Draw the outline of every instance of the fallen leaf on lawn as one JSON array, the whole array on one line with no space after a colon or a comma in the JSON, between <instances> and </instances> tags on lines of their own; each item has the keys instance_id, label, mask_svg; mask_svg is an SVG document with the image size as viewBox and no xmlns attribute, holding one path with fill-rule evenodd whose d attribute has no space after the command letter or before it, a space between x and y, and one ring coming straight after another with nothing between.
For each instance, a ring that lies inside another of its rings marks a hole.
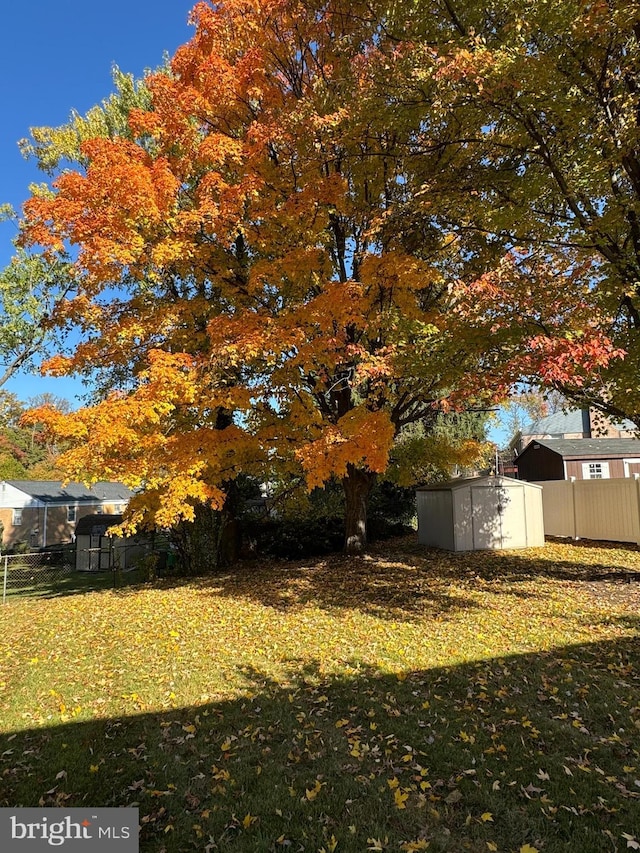
<instances>
[{"instance_id":1,"label":"fallen leaf on lawn","mask_svg":"<svg viewBox=\"0 0 640 853\"><path fill-rule=\"evenodd\" d=\"M321 789L325 783L322 783L317 779L313 788L305 790L305 795L307 800L311 801L315 799L321 790Z\"/></svg>"},{"instance_id":2,"label":"fallen leaf on lawn","mask_svg":"<svg viewBox=\"0 0 640 853\"><path fill-rule=\"evenodd\" d=\"M396 808L401 809L405 809L406 805L405 804L408 798L408 793L403 792L400 788L396 788L394 792L394 799Z\"/></svg>"}]
</instances>

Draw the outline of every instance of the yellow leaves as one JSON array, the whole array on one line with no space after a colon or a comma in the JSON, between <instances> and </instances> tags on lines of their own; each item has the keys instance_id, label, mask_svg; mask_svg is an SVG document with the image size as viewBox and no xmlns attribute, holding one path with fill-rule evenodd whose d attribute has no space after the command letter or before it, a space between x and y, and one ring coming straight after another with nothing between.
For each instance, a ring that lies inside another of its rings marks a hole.
<instances>
[{"instance_id":1,"label":"yellow leaves","mask_svg":"<svg viewBox=\"0 0 640 853\"><path fill-rule=\"evenodd\" d=\"M404 842L400 845L400 849L406 853L419 853L419 851L427 850L431 844L429 842L423 839L419 839L419 840L411 842Z\"/></svg>"},{"instance_id":2,"label":"yellow leaves","mask_svg":"<svg viewBox=\"0 0 640 853\"><path fill-rule=\"evenodd\" d=\"M231 778L230 772L225 769L220 769L214 765L211 771L213 779L220 781L229 781Z\"/></svg>"},{"instance_id":3,"label":"yellow leaves","mask_svg":"<svg viewBox=\"0 0 640 853\"><path fill-rule=\"evenodd\" d=\"M324 844L320 849L319 847L318 853L334 853L334 852L338 846L338 842L333 833L328 841L327 840L326 847Z\"/></svg>"},{"instance_id":4,"label":"yellow leaves","mask_svg":"<svg viewBox=\"0 0 640 853\"><path fill-rule=\"evenodd\" d=\"M363 407L359 407L344 415L335 426L327 424L320 438L301 447L296 453L305 470L308 488L320 487L332 476L342 477L346 475L348 465L363 467L373 472L378 472L385 469L394 434L394 427L385 411L369 411Z\"/></svg>"},{"instance_id":5,"label":"yellow leaves","mask_svg":"<svg viewBox=\"0 0 640 853\"><path fill-rule=\"evenodd\" d=\"M408 793L399 787L394 789L394 802L397 809L402 810L406 809L406 803L409 797Z\"/></svg>"},{"instance_id":6,"label":"yellow leaves","mask_svg":"<svg viewBox=\"0 0 640 853\"><path fill-rule=\"evenodd\" d=\"M305 790L305 797L307 801L312 801L316 799L322 788L327 783L321 782L317 779L316 779L313 787Z\"/></svg>"},{"instance_id":7,"label":"yellow leaves","mask_svg":"<svg viewBox=\"0 0 640 853\"><path fill-rule=\"evenodd\" d=\"M527 843L520 848L519 853L539 853L538 849L534 847L531 846Z\"/></svg>"},{"instance_id":8,"label":"yellow leaves","mask_svg":"<svg viewBox=\"0 0 640 853\"><path fill-rule=\"evenodd\" d=\"M24 599L5 608L0 643L5 729L14 733L15 758L4 757L6 768L28 766L44 777L37 752L20 761L24 729L32 749L34 715L45 703L53 717L42 721L55 736L58 703L79 704L106 719L124 719L132 734L108 744L91 755L83 748L74 765L75 725L59 736L73 745L45 778L52 778L64 766L70 791L75 775L123 791L121 768L139 766L140 783L126 795L141 802L141 817L168 806L166 818L188 844L192 820L198 820L206 839L213 825L232 827L232 832L285 850L296 837L310 851L329 850L336 832L337 849L409 851L432 837L430 850L449 831L461 847L467 840L479 851L520 853L512 838L526 839L542 853L559 826L571 825L582 841L593 816L579 817L559 807L607 801L601 814L621 851L635 836L619 784L634 767L635 729L627 723L638 715L634 634L605 618L630 612L614 609L565 577L584 572L583 560L638 563L636 552L562 545L548 565L546 552L492 555L420 554L411 538L374 546L370 560L360 561L357 579L347 573L349 561L336 557L284 565L255 560L249 572L225 573L176 586L119 590L39 601ZM586 754L584 737L570 725L582 684L591 684L589 713L581 700L580 707L596 738L616 732L620 738L605 767L608 778L596 770L599 749ZM536 794L526 800L519 784L552 775L556 812ZM528 740L523 722L534 721L548 747L563 734L563 748L550 755ZM158 723L139 722L130 698L135 691ZM465 798L456 804L444 802L455 784ZM168 638L181 640L178 659L165 647ZM591 761L592 774L579 773L577 761ZM476 737L475 745L457 737L460 730ZM561 772L561 759L574 771L573 779ZM6 706L14 693L17 701L14 717ZM168 692L173 692L177 710L165 705ZM360 759L348 754L358 738ZM199 806L184 798L188 791L200 798ZM105 695L110 704L96 707L94 699ZM503 739L509 746L508 754L495 750ZM288 750L300 761L286 767ZM181 769L170 789L171 767ZM622 595L634 585L614 584ZM376 824L368 820L375 797ZM165 824L158 820L155 831L161 839ZM25 665L37 654L38 669ZM464 659L452 665L453 649ZM100 770L90 776L88 761ZM559 630L554 616L563 613ZM490 810L500 799L500 813Z\"/></svg>"},{"instance_id":9,"label":"yellow leaves","mask_svg":"<svg viewBox=\"0 0 640 853\"><path fill-rule=\"evenodd\" d=\"M249 829L250 827L258 821L258 817L250 814L246 814L242 821L242 825L245 830Z\"/></svg>"},{"instance_id":10,"label":"yellow leaves","mask_svg":"<svg viewBox=\"0 0 640 853\"><path fill-rule=\"evenodd\" d=\"M399 309L405 318L422 316L414 293L425 288L439 279L440 273L430 264L398 251L388 251L381 255L368 253L361 266L361 280L369 289L371 303L379 299L381 310Z\"/></svg>"}]
</instances>

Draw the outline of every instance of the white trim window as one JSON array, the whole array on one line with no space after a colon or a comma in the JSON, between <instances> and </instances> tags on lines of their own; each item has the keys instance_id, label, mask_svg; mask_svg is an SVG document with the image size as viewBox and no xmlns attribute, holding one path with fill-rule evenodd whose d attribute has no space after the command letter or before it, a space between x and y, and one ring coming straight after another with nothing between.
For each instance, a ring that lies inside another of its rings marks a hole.
<instances>
[{"instance_id":1,"label":"white trim window","mask_svg":"<svg viewBox=\"0 0 640 853\"><path fill-rule=\"evenodd\" d=\"M73 505L67 505L67 523L75 523L77 520L77 507Z\"/></svg>"},{"instance_id":2,"label":"white trim window","mask_svg":"<svg viewBox=\"0 0 640 853\"><path fill-rule=\"evenodd\" d=\"M582 472L584 480L595 479L610 479L609 466L609 462L598 461L600 462L586 462L582 464Z\"/></svg>"},{"instance_id":3,"label":"white trim window","mask_svg":"<svg viewBox=\"0 0 640 853\"><path fill-rule=\"evenodd\" d=\"M22 508L14 508L12 512L12 524L14 527L21 526L23 522L23 512Z\"/></svg>"}]
</instances>

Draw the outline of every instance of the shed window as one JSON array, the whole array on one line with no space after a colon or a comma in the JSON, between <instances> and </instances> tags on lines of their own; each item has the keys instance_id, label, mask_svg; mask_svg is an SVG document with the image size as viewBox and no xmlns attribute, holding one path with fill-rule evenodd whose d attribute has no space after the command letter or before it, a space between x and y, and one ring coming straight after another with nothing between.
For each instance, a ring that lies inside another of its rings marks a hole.
<instances>
[{"instance_id":1,"label":"shed window","mask_svg":"<svg viewBox=\"0 0 640 853\"><path fill-rule=\"evenodd\" d=\"M23 522L22 519L22 508L18 509L13 509L12 520L12 526L21 526Z\"/></svg>"},{"instance_id":2,"label":"shed window","mask_svg":"<svg viewBox=\"0 0 640 853\"><path fill-rule=\"evenodd\" d=\"M67 523L75 523L77 519L77 506L67 506Z\"/></svg>"},{"instance_id":3,"label":"shed window","mask_svg":"<svg viewBox=\"0 0 640 853\"><path fill-rule=\"evenodd\" d=\"M609 463L605 462L595 462L591 463L582 463L583 479L607 479L610 477L609 470Z\"/></svg>"}]
</instances>

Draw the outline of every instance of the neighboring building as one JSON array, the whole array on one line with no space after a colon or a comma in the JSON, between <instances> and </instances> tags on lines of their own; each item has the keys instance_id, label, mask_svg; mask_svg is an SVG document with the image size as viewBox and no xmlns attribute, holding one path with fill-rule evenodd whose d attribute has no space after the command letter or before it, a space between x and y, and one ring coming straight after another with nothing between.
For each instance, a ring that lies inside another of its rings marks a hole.
<instances>
[{"instance_id":1,"label":"neighboring building","mask_svg":"<svg viewBox=\"0 0 640 853\"><path fill-rule=\"evenodd\" d=\"M83 516L94 514L118 514L123 512L134 493L120 483L100 482L88 488L79 483L68 483L64 488L60 481L36 481L9 480L0 482L0 522L2 526L2 544L6 549L24 543L32 548L40 548L73 541L77 522Z\"/></svg>"},{"instance_id":2,"label":"neighboring building","mask_svg":"<svg viewBox=\"0 0 640 853\"><path fill-rule=\"evenodd\" d=\"M609 479L631 477L635 474L640 474L640 440L628 438L576 438L574 439L552 439L531 441L516 460L519 479L533 482L572 479L580 480L593 479Z\"/></svg>"},{"instance_id":3,"label":"neighboring building","mask_svg":"<svg viewBox=\"0 0 640 853\"><path fill-rule=\"evenodd\" d=\"M636 426L630 421L615 422L610 420L602 413L594 409L586 409L578 410L574 409L561 412L557 412L544 418L539 419L525 426L514 443L515 456L520 455L532 440L543 440L607 438L634 439L638 433Z\"/></svg>"}]
</instances>

